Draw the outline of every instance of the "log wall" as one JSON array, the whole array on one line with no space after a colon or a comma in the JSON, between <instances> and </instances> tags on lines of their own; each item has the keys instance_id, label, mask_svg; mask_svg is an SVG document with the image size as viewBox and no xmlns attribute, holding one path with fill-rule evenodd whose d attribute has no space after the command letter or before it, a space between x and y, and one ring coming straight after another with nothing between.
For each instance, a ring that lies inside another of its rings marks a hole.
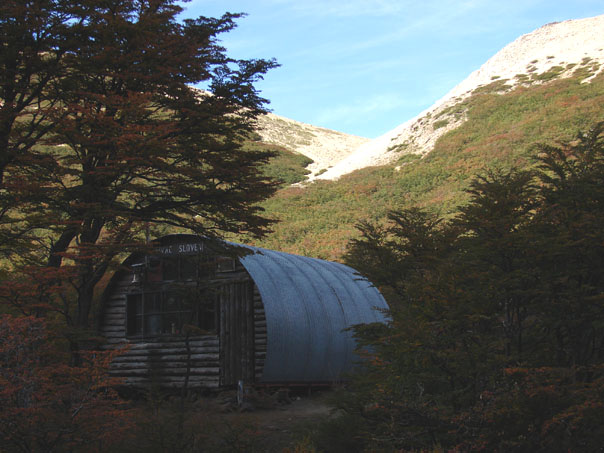
<instances>
[{"instance_id":1,"label":"log wall","mask_svg":"<svg viewBox=\"0 0 604 453\"><path fill-rule=\"evenodd\" d=\"M126 334L126 304L127 294L132 290L131 286L132 274L124 273L105 302L100 324L100 334L106 338L105 348L116 348L125 347L125 352L113 360L110 369L111 375L123 379L124 384L139 387L145 387L155 383L164 388L180 387L184 384L187 371L187 363L189 363L189 378L188 387L193 388L216 388L220 386L221 368L221 352L219 335L210 335L190 337L188 350L183 336L164 336L153 338L128 338ZM259 380L262 375L267 346L266 318L261 297L257 287L253 284L253 316L254 339L253 352L255 381ZM225 281L250 279L249 275L239 266L231 271L220 272L219 278Z\"/></svg>"},{"instance_id":2,"label":"log wall","mask_svg":"<svg viewBox=\"0 0 604 453\"><path fill-rule=\"evenodd\" d=\"M267 326L264 306L257 286L254 284L253 298L254 300L254 322L255 362L255 381L258 382L261 378L263 373L266 356L268 335L267 334Z\"/></svg>"}]
</instances>

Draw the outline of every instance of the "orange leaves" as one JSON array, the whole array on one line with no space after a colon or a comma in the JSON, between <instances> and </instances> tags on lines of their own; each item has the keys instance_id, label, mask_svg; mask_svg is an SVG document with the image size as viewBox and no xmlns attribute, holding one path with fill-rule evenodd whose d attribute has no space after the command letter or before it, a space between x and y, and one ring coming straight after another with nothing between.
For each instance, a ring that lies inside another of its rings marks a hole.
<instances>
[{"instance_id":1,"label":"orange leaves","mask_svg":"<svg viewBox=\"0 0 604 453\"><path fill-rule=\"evenodd\" d=\"M119 383L107 376L107 365L116 352L80 351L82 366L75 367L61 359L62 354L57 350L44 321L38 318L3 315L0 319L0 449L28 451L75 449L85 448L89 451L106 448L121 438L129 426L127 409L110 387Z\"/></svg>"}]
</instances>

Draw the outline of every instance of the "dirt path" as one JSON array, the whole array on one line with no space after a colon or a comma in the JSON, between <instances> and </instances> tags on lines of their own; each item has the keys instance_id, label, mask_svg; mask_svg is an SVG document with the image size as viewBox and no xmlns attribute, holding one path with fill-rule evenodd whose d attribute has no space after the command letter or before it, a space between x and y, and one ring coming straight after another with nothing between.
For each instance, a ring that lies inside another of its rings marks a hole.
<instances>
[{"instance_id":1,"label":"dirt path","mask_svg":"<svg viewBox=\"0 0 604 453\"><path fill-rule=\"evenodd\" d=\"M319 423L331 415L331 409L328 402L331 393L327 391L313 392L310 396L306 394L292 395L280 398L275 394L268 396L251 395L239 408L236 404L222 405L224 412L219 415L220 419L227 425L232 426L229 433L234 443L231 451L280 452L292 448L304 437L304 433L310 429L313 424Z\"/></svg>"}]
</instances>

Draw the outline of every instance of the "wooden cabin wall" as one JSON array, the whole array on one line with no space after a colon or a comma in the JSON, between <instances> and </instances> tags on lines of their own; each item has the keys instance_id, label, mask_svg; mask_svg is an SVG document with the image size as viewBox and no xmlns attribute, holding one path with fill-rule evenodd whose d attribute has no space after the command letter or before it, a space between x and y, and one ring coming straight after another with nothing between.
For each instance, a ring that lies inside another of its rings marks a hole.
<instances>
[{"instance_id":1,"label":"wooden cabin wall","mask_svg":"<svg viewBox=\"0 0 604 453\"><path fill-rule=\"evenodd\" d=\"M184 385L187 373L187 365L189 365L189 373L188 388L215 388L219 386L219 342L217 336L190 337L188 352L185 341L182 337L162 337L141 341L137 340L130 343L129 349L123 354L115 358L111 365L110 372L113 376L124 378L124 384L142 387L155 383L162 387L173 387L180 388Z\"/></svg>"},{"instance_id":2,"label":"wooden cabin wall","mask_svg":"<svg viewBox=\"0 0 604 453\"><path fill-rule=\"evenodd\" d=\"M257 286L254 283L253 294L254 320L254 337L255 349L254 353L255 357L255 381L259 382L262 377L266 357L267 345L267 326L264 305Z\"/></svg>"},{"instance_id":3,"label":"wooden cabin wall","mask_svg":"<svg viewBox=\"0 0 604 453\"><path fill-rule=\"evenodd\" d=\"M221 336L221 384L236 385L235 373L247 384L259 381L263 373L267 347L267 331L264 307L258 288L240 262L236 262L233 269L219 272L218 277L223 279L227 282L232 282L232 285L227 285L225 302L234 297L241 302L246 298L250 297L249 303L245 302L241 311L227 310L225 305L221 306L221 332L224 333L225 326L228 322L239 325L240 330L237 334L236 345L230 344L222 344L228 337ZM233 355L225 352L228 348L238 349L244 346L248 351L244 354L239 354L238 360L243 362L241 366L232 364ZM247 321L237 318L245 314L249 318ZM253 362L251 367L245 366L251 359ZM253 334L250 338L248 334L251 330ZM243 292L249 293L243 298ZM250 287L249 292L244 287Z\"/></svg>"},{"instance_id":4,"label":"wooden cabin wall","mask_svg":"<svg viewBox=\"0 0 604 453\"><path fill-rule=\"evenodd\" d=\"M189 356L183 336L158 337L141 339L127 338L126 331L126 303L127 295L131 290L132 274L123 273L105 304L101 317L100 334L106 338L105 347L110 348L126 347L124 353L115 358L111 365L110 374L123 379L124 384L139 387L144 387L156 382L161 387L180 387L184 384ZM219 335L208 335L189 338L190 355L189 388L218 388L221 384L221 348ZM249 345L253 359L253 379L257 382L262 378L267 348L267 329L264 305L257 286L253 283L251 292L253 312L248 315L254 318L249 321L253 327L253 345ZM220 272L220 278L227 282L231 280L251 282L251 278L238 262L234 270Z\"/></svg>"},{"instance_id":5,"label":"wooden cabin wall","mask_svg":"<svg viewBox=\"0 0 604 453\"><path fill-rule=\"evenodd\" d=\"M189 353L187 350L184 338L180 336L161 337L142 339L127 339L126 334L126 296L130 289L132 275L126 273L116 286L111 296L106 302L101 318L100 334L106 338L106 348L125 347L125 352L113 360L110 369L110 375L123 379L124 384L141 387L156 383L165 388L180 387L184 384L188 361L190 365L188 384L190 388L215 388L219 386L219 340L217 335L198 336L189 338Z\"/></svg>"}]
</instances>

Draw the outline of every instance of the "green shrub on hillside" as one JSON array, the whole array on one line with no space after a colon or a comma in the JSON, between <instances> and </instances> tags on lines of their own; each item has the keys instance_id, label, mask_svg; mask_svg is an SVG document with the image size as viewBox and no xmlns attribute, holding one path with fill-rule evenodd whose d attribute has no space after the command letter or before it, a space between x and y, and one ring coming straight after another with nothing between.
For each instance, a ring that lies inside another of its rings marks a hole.
<instances>
[{"instance_id":1,"label":"green shrub on hillside","mask_svg":"<svg viewBox=\"0 0 604 453\"><path fill-rule=\"evenodd\" d=\"M489 168L504 169L516 166L523 168L533 165L534 150L532 146L537 142L555 143L573 138L579 130L586 130L595 122L604 118L604 75L600 74L587 83L582 83L583 75L553 80L543 84L518 87L502 95L492 91L475 94L462 102L468 120L442 136L428 155L422 159L410 162L395 171L393 165L365 168L342 177L337 181L320 181L303 188L285 188L263 204L267 215L282 220L274 228L275 232L256 244L283 250L336 260L342 256L348 241L358 235L353 225L362 220L385 221L387 210L418 205L448 218L469 200L465 192L473 176Z\"/></svg>"},{"instance_id":2,"label":"green shrub on hillside","mask_svg":"<svg viewBox=\"0 0 604 453\"><path fill-rule=\"evenodd\" d=\"M554 79L560 75L565 70L563 67L559 66L554 66L549 69L549 70L539 74L535 75L533 75L533 78L538 81L548 81Z\"/></svg>"},{"instance_id":3,"label":"green shrub on hillside","mask_svg":"<svg viewBox=\"0 0 604 453\"><path fill-rule=\"evenodd\" d=\"M296 183L305 181L310 172L306 167L311 164L313 160L301 154L290 151L282 147L274 145L270 145L259 143L251 143L247 145L250 147L269 149L276 152L276 156L270 158L267 164L263 166L263 173L267 176L282 182L283 188Z\"/></svg>"},{"instance_id":4,"label":"green shrub on hillside","mask_svg":"<svg viewBox=\"0 0 604 453\"><path fill-rule=\"evenodd\" d=\"M445 118L446 119L439 120L433 123L433 130L436 130L443 127L447 126L449 122L449 120Z\"/></svg>"}]
</instances>

